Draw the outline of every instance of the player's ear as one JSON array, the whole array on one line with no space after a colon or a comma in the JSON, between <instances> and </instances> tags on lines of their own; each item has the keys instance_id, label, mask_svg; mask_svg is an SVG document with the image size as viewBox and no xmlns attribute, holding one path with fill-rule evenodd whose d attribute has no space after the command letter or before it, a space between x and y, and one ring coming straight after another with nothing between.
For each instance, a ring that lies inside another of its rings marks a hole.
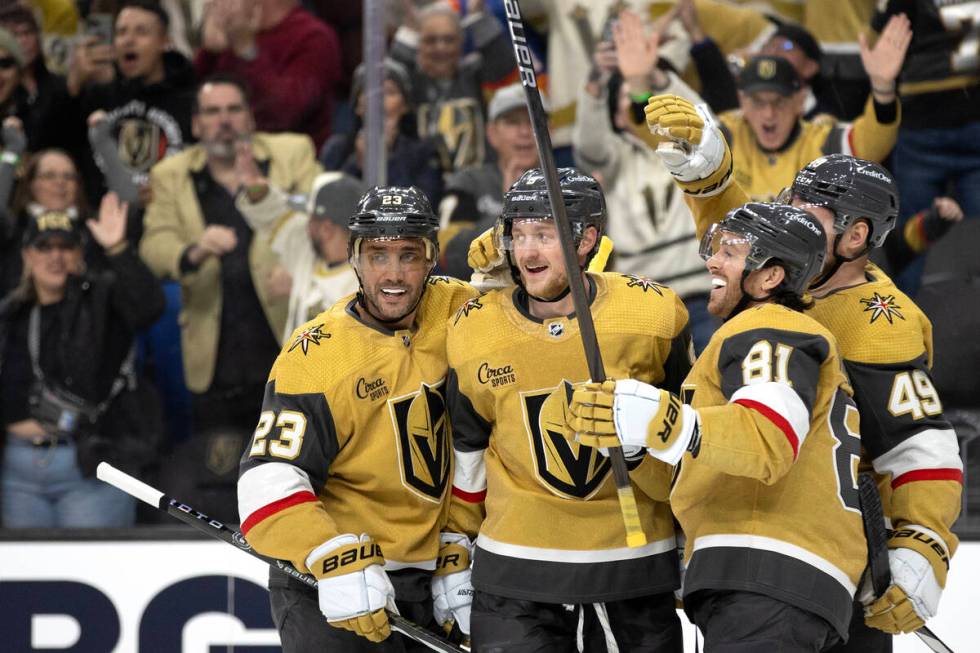
<instances>
[{"instance_id":1,"label":"player's ear","mask_svg":"<svg viewBox=\"0 0 980 653\"><path fill-rule=\"evenodd\" d=\"M865 251L870 235L870 227L868 221L863 219L859 219L852 222L845 231L843 241L847 250L843 254L850 255L854 253Z\"/></svg>"},{"instance_id":2,"label":"player's ear","mask_svg":"<svg viewBox=\"0 0 980 653\"><path fill-rule=\"evenodd\" d=\"M784 268L780 265L771 265L764 268L760 271L762 275L761 284L764 291L768 293L780 285L786 279L786 273Z\"/></svg>"},{"instance_id":3,"label":"player's ear","mask_svg":"<svg viewBox=\"0 0 980 653\"><path fill-rule=\"evenodd\" d=\"M595 226L589 225L585 229L582 235L582 238L578 246L577 251L580 257L588 254L594 247L598 239L598 232Z\"/></svg>"}]
</instances>

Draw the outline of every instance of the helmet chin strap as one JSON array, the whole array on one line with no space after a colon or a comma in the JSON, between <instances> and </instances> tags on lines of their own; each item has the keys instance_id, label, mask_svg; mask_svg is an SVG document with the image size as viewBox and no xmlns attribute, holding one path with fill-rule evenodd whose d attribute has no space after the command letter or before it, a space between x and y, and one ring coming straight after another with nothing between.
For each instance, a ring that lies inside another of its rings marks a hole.
<instances>
[{"instance_id":1,"label":"helmet chin strap","mask_svg":"<svg viewBox=\"0 0 980 653\"><path fill-rule=\"evenodd\" d=\"M529 298L542 303L555 303L565 298L570 292L570 286L566 285L565 289L559 293L556 297L550 299L540 298L529 293L526 288L522 284L522 288Z\"/></svg>"},{"instance_id":2,"label":"helmet chin strap","mask_svg":"<svg viewBox=\"0 0 980 653\"><path fill-rule=\"evenodd\" d=\"M808 289L815 289L820 287L829 281L837 272L843 264L853 261L867 254L872 247L866 246L864 250L854 256L846 257L838 253L838 246L844 233L836 233L831 253L833 261L827 270L818 275L810 285Z\"/></svg>"}]
</instances>

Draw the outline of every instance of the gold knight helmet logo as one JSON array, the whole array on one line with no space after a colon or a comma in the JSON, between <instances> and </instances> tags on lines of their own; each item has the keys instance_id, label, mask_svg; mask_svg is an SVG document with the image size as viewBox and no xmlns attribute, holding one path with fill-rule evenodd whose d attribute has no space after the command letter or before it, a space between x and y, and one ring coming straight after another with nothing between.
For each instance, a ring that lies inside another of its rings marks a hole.
<instances>
[{"instance_id":1,"label":"gold knight helmet logo","mask_svg":"<svg viewBox=\"0 0 980 653\"><path fill-rule=\"evenodd\" d=\"M568 381L562 381L556 393L551 389L522 393L527 428L532 447L536 474L540 482L552 492L561 497L588 500L599 490L609 473L612 464L597 449L566 440L562 434L566 420L565 412L574 390Z\"/></svg>"},{"instance_id":2,"label":"gold knight helmet logo","mask_svg":"<svg viewBox=\"0 0 980 653\"><path fill-rule=\"evenodd\" d=\"M451 465L451 429L447 414L443 393L444 380L432 385L421 383L419 391L389 400L389 406L395 430L403 485L421 498L437 503L441 501L448 484Z\"/></svg>"}]
</instances>

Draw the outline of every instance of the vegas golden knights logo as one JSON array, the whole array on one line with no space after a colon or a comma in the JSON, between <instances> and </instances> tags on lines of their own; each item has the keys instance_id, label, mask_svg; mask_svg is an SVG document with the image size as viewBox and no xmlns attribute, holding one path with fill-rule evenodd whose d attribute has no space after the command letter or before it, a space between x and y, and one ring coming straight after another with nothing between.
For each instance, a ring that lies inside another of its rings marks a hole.
<instances>
[{"instance_id":1,"label":"vegas golden knights logo","mask_svg":"<svg viewBox=\"0 0 980 653\"><path fill-rule=\"evenodd\" d=\"M147 121L138 119L128 119L120 121L118 137L118 151L121 162L130 169L142 172L148 171L162 156L163 149L161 142L161 131L159 126Z\"/></svg>"},{"instance_id":2,"label":"vegas golden knights logo","mask_svg":"<svg viewBox=\"0 0 980 653\"><path fill-rule=\"evenodd\" d=\"M550 491L566 498L590 499L604 482L611 468L610 462L597 449L566 440L562 434L567 406L573 392L571 384L563 380L562 387L567 399L563 402L560 396L552 394L552 390L521 393L525 415L525 424L530 438L537 477Z\"/></svg>"},{"instance_id":3,"label":"vegas golden knights logo","mask_svg":"<svg viewBox=\"0 0 980 653\"><path fill-rule=\"evenodd\" d=\"M444 380L432 385L422 383L418 391L389 400L389 405L395 430L403 485L422 498L437 503L441 501L449 480L451 464L451 429L442 392Z\"/></svg>"},{"instance_id":4,"label":"vegas golden knights logo","mask_svg":"<svg viewBox=\"0 0 980 653\"><path fill-rule=\"evenodd\" d=\"M443 170L456 170L473 165L478 165L484 159L484 135L483 118L479 105L471 98L457 98L434 104L423 104L417 108L417 125L419 136L432 139L436 143Z\"/></svg>"}]
</instances>

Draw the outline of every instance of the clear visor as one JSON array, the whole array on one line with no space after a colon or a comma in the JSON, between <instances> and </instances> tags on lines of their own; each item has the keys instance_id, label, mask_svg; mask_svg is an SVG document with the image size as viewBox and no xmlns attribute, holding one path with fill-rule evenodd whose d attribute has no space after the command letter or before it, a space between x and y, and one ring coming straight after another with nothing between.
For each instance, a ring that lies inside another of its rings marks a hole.
<instances>
[{"instance_id":1,"label":"clear visor","mask_svg":"<svg viewBox=\"0 0 980 653\"><path fill-rule=\"evenodd\" d=\"M559 237L556 224L552 218L534 217L536 218L517 218L512 220L510 233L505 235L503 231L503 222L498 223L498 229L495 235L499 240L500 247L507 251L513 251L518 248L526 249L530 248L543 249L553 248L559 245Z\"/></svg>"},{"instance_id":2,"label":"clear visor","mask_svg":"<svg viewBox=\"0 0 980 653\"><path fill-rule=\"evenodd\" d=\"M706 261L716 256L720 256L728 258L745 258L745 270L757 269L766 261L758 259L755 244L758 238L753 234L745 234L731 231L721 228L719 224L714 224L702 238L699 253L702 259Z\"/></svg>"},{"instance_id":3,"label":"clear visor","mask_svg":"<svg viewBox=\"0 0 980 653\"><path fill-rule=\"evenodd\" d=\"M420 271L431 267L435 262L435 248L429 240L421 238L407 238L382 237L367 239L356 239L350 263L356 268L377 271L395 268L408 271Z\"/></svg>"}]
</instances>

